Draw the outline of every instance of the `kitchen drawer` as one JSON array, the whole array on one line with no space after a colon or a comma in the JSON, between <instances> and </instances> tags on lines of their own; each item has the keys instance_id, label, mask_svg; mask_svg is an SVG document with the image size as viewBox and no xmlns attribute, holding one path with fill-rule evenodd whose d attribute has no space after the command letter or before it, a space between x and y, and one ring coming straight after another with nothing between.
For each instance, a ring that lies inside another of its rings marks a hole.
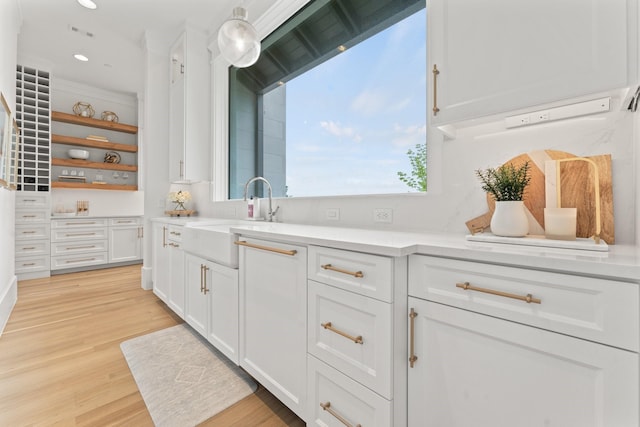
<instances>
[{"instance_id":1,"label":"kitchen drawer","mask_svg":"<svg viewBox=\"0 0 640 427\"><path fill-rule=\"evenodd\" d=\"M392 399L391 374L392 365L391 304L308 280L308 342L307 351L352 378L388 399Z\"/></svg>"},{"instance_id":2,"label":"kitchen drawer","mask_svg":"<svg viewBox=\"0 0 640 427\"><path fill-rule=\"evenodd\" d=\"M47 223L36 223L32 224L16 224L16 233L15 237L16 241L29 240L40 240L44 239L48 240L50 237L50 225Z\"/></svg>"},{"instance_id":3,"label":"kitchen drawer","mask_svg":"<svg viewBox=\"0 0 640 427\"><path fill-rule=\"evenodd\" d=\"M92 240L68 242L59 242L51 243L51 255L53 256L68 255L82 253L89 253L107 251L108 249L108 240L98 240L90 239Z\"/></svg>"},{"instance_id":4,"label":"kitchen drawer","mask_svg":"<svg viewBox=\"0 0 640 427\"><path fill-rule=\"evenodd\" d=\"M107 239L108 237L107 227L90 227L92 228L56 229L51 229L51 242L75 242L83 240L95 240Z\"/></svg>"},{"instance_id":5,"label":"kitchen drawer","mask_svg":"<svg viewBox=\"0 0 640 427\"><path fill-rule=\"evenodd\" d=\"M392 302L392 283L393 277L392 258L356 252L314 246L310 246L308 253L308 265L309 279L324 283L387 302Z\"/></svg>"},{"instance_id":6,"label":"kitchen drawer","mask_svg":"<svg viewBox=\"0 0 640 427\"><path fill-rule=\"evenodd\" d=\"M637 284L517 268L418 255L412 255L409 262L409 295L554 331L569 335L634 351L639 350L639 293ZM469 286L505 293L509 296L491 294L481 291L461 288L467 282ZM539 304L509 297L516 296L525 299L527 295L540 300Z\"/></svg>"},{"instance_id":7,"label":"kitchen drawer","mask_svg":"<svg viewBox=\"0 0 640 427\"><path fill-rule=\"evenodd\" d=\"M391 416L392 418L391 402L318 360L312 356L308 356L307 360L308 378L308 401L307 420L309 426L346 426L388 427L392 425Z\"/></svg>"},{"instance_id":8,"label":"kitchen drawer","mask_svg":"<svg viewBox=\"0 0 640 427\"><path fill-rule=\"evenodd\" d=\"M55 219L51 221L52 228L56 229L63 228L76 228L99 227L106 227L108 224L108 219L104 218L71 218L67 219Z\"/></svg>"},{"instance_id":9,"label":"kitchen drawer","mask_svg":"<svg viewBox=\"0 0 640 427\"><path fill-rule=\"evenodd\" d=\"M98 253L76 254L77 255L57 256L51 257L51 270L67 269L72 268L96 265L105 264L108 262L108 256L107 252L100 252Z\"/></svg>"},{"instance_id":10,"label":"kitchen drawer","mask_svg":"<svg viewBox=\"0 0 640 427\"><path fill-rule=\"evenodd\" d=\"M17 192L15 201L17 209L24 208L42 208L48 211L49 209L49 194L43 193L39 193Z\"/></svg>"},{"instance_id":11,"label":"kitchen drawer","mask_svg":"<svg viewBox=\"0 0 640 427\"><path fill-rule=\"evenodd\" d=\"M20 224L36 222L45 222L49 220L50 214L48 210L16 210L15 218L16 224Z\"/></svg>"},{"instance_id":12,"label":"kitchen drawer","mask_svg":"<svg viewBox=\"0 0 640 427\"><path fill-rule=\"evenodd\" d=\"M183 227L184 226L180 226L170 225L168 227L167 225L166 237L167 241L180 242L182 241Z\"/></svg>"},{"instance_id":13,"label":"kitchen drawer","mask_svg":"<svg viewBox=\"0 0 640 427\"><path fill-rule=\"evenodd\" d=\"M124 226L137 225L141 225L142 223L142 218L140 217L124 217L120 218L110 218L108 224L111 227Z\"/></svg>"},{"instance_id":14,"label":"kitchen drawer","mask_svg":"<svg viewBox=\"0 0 640 427\"><path fill-rule=\"evenodd\" d=\"M15 246L16 250L16 257L21 258L27 256L48 255L50 252L50 245L49 240L35 240L33 241L17 241Z\"/></svg>"},{"instance_id":15,"label":"kitchen drawer","mask_svg":"<svg viewBox=\"0 0 640 427\"><path fill-rule=\"evenodd\" d=\"M16 258L15 268L16 270L16 274L26 273L40 271L45 271L49 270L50 266L50 256L47 254L38 256L20 257Z\"/></svg>"}]
</instances>

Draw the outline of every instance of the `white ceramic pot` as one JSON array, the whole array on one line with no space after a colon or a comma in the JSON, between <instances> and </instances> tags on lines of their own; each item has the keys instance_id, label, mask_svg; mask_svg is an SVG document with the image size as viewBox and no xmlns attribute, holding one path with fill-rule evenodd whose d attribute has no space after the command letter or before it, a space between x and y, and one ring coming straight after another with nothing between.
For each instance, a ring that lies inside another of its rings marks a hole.
<instances>
[{"instance_id":1,"label":"white ceramic pot","mask_svg":"<svg viewBox=\"0 0 640 427\"><path fill-rule=\"evenodd\" d=\"M495 210L490 223L492 233L497 236L512 237L522 237L528 234L529 228L529 223L525 211L525 207L523 201L499 201L495 203Z\"/></svg>"}]
</instances>

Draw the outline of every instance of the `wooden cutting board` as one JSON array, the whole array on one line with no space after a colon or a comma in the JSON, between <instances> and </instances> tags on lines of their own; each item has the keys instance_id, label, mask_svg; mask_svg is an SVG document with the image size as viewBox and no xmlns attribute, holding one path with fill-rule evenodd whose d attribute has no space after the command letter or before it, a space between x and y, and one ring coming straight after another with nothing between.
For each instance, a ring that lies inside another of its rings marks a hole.
<instances>
[{"instance_id":1,"label":"wooden cutting board","mask_svg":"<svg viewBox=\"0 0 640 427\"><path fill-rule=\"evenodd\" d=\"M561 207L577 207L577 237L590 237L594 235L596 229L595 222L595 199L593 182L593 169L587 162L562 162L560 171L561 201ZM570 153L553 150L540 150L521 154L509 160L505 164L513 163L516 167L521 166L524 162L529 161L531 181L526 190L523 200L528 212L530 227L530 234L544 234L544 208L546 204L545 161L577 157ZM601 230L601 238L608 244L615 244L614 233L613 200L611 170L611 155L599 155L587 157L598 165L600 186ZM467 226L472 233L488 227L495 207L495 202L492 196L487 195L487 200L489 212L466 222Z\"/></svg>"}]
</instances>

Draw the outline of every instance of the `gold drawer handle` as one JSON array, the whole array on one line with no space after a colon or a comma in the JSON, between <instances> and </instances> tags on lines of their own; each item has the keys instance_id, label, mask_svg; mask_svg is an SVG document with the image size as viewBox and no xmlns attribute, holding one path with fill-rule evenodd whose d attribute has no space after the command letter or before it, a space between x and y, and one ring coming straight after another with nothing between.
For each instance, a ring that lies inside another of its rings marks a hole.
<instances>
[{"instance_id":1,"label":"gold drawer handle","mask_svg":"<svg viewBox=\"0 0 640 427\"><path fill-rule=\"evenodd\" d=\"M74 226L81 225L85 225L96 224L95 220L90 222L68 222L64 225Z\"/></svg>"},{"instance_id":2,"label":"gold drawer handle","mask_svg":"<svg viewBox=\"0 0 640 427\"><path fill-rule=\"evenodd\" d=\"M348 427L362 427L361 424L357 424L354 426L350 423L343 417L337 413L331 408L331 404L329 400L325 403L320 402L320 405L324 411L326 411L343 424Z\"/></svg>"},{"instance_id":3,"label":"gold drawer handle","mask_svg":"<svg viewBox=\"0 0 640 427\"><path fill-rule=\"evenodd\" d=\"M97 259L95 258L85 258L85 259L67 260L64 262L69 263L74 263L85 262L94 261Z\"/></svg>"},{"instance_id":4,"label":"gold drawer handle","mask_svg":"<svg viewBox=\"0 0 640 427\"><path fill-rule=\"evenodd\" d=\"M412 307L409 315L410 321L410 358L409 356L410 367L413 368L415 363L419 358L415 354L415 319L418 314Z\"/></svg>"},{"instance_id":5,"label":"gold drawer handle","mask_svg":"<svg viewBox=\"0 0 640 427\"><path fill-rule=\"evenodd\" d=\"M33 263L23 263L22 265L23 267L32 266L36 265L36 264L32 262Z\"/></svg>"},{"instance_id":6,"label":"gold drawer handle","mask_svg":"<svg viewBox=\"0 0 640 427\"><path fill-rule=\"evenodd\" d=\"M37 232L35 231L23 231L22 234L34 234Z\"/></svg>"},{"instance_id":7,"label":"gold drawer handle","mask_svg":"<svg viewBox=\"0 0 640 427\"><path fill-rule=\"evenodd\" d=\"M461 288L465 290L469 290L476 291L509 298L520 300L529 303L541 304L541 299L535 298L530 294L524 296L503 292L490 289L473 286L468 282L462 283L456 283L456 287Z\"/></svg>"},{"instance_id":8,"label":"gold drawer handle","mask_svg":"<svg viewBox=\"0 0 640 427\"><path fill-rule=\"evenodd\" d=\"M245 241L235 241L234 244L262 250L269 251L290 256L293 256L297 254L297 250L287 250L276 248L249 243Z\"/></svg>"},{"instance_id":9,"label":"gold drawer handle","mask_svg":"<svg viewBox=\"0 0 640 427\"><path fill-rule=\"evenodd\" d=\"M179 232L171 231L170 234L173 235L179 236L182 234Z\"/></svg>"},{"instance_id":10,"label":"gold drawer handle","mask_svg":"<svg viewBox=\"0 0 640 427\"><path fill-rule=\"evenodd\" d=\"M36 215L24 215L21 217L26 218L36 218Z\"/></svg>"},{"instance_id":11,"label":"gold drawer handle","mask_svg":"<svg viewBox=\"0 0 640 427\"><path fill-rule=\"evenodd\" d=\"M66 247L66 250L83 249L91 249L97 247L94 245L87 245L83 246L76 246Z\"/></svg>"},{"instance_id":12,"label":"gold drawer handle","mask_svg":"<svg viewBox=\"0 0 640 427\"><path fill-rule=\"evenodd\" d=\"M171 242L169 243L168 244L168 245L175 248L179 248L180 246L181 245Z\"/></svg>"},{"instance_id":13,"label":"gold drawer handle","mask_svg":"<svg viewBox=\"0 0 640 427\"><path fill-rule=\"evenodd\" d=\"M92 236L97 234L95 232L91 232L89 233L68 233L64 235L67 237L85 236Z\"/></svg>"},{"instance_id":14,"label":"gold drawer handle","mask_svg":"<svg viewBox=\"0 0 640 427\"><path fill-rule=\"evenodd\" d=\"M327 322L325 323L321 323L321 326L325 329L329 330L350 340L357 344L363 344L363 339L360 335L355 337L337 329L333 327L331 322Z\"/></svg>"},{"instance_id":15,"label":"gold drawer handle","mask_svg":"<svg viewBox=\"0 0 640 427\"><path fill-rule=\"evenodd\" d=\"M361 278L364 277L362 271L358 271L354 272L334 267L330 264L325 264L320 267L326 270L329 270L349 275L353 276L357 278Z\"/></svg>"},{"instance_id":16,"label":"gold drawer handle","mask_svg":"<svg viewBox=\"0 0 640 427\"><path fill-rule=\"evenodd\" d=\"M23 250L34 250L37 248L35 247L24 247Z\"/></svg>"}]
</instances>

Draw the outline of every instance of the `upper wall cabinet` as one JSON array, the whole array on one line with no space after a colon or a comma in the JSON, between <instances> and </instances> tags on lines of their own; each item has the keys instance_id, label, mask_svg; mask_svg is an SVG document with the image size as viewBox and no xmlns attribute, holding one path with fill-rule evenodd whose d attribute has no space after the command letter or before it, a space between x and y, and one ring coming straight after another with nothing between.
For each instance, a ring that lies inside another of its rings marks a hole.
<instances>
[{"instance_id":1,"label":"upper wall cabinet","mask_svg":"<svg viewBox=\"0 0 640 427\"><path fill-rule=\"evenodd\" d=\"M209 116L209 55L205 35L199 31L187 28L171 48L170 55L170 116L169 131L170 135L169 154L169 173L171 182L201 181L209 179L208 165L210 165L209 132L210 123Z\"/></svg>"},{"instance_id":2,"label":"upper wall cabinet","mask_svg":"<svg viewBox=\"0 0 640 427\"><path fill-rule=\"evenodd\" d=\"M447 124L628 86L636 81L636 35L637 0L562 0L496 0L486 1L464 0L428 0L428 7L430 102L431 123L435 125Z\"/></svg>"}]
</instances>

